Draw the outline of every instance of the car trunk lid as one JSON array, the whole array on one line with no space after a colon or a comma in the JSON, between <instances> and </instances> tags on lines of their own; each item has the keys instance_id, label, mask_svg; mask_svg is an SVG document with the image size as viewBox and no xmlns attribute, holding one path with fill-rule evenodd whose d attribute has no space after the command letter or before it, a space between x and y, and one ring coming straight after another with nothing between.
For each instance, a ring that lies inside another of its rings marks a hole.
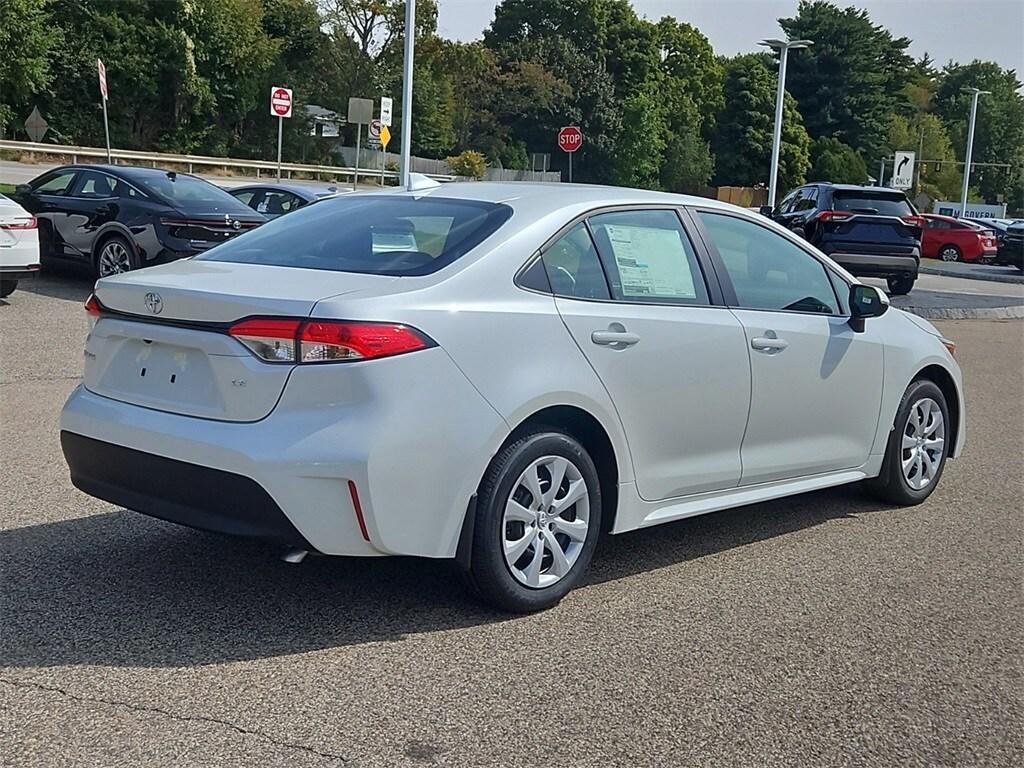
<instances>
[{"instance_id":1,"label":"car trunk lid","mask_svg":"<svg viewBox=\"0 0 1024 768\"><path fill-rule=\"evenodd\" d=\"M318 300L348 294L385 293L400 278L269 266L187 260L100 280L95 295L104 310L86 342L84 384L91 392L127 403L188 416L229 421L256 421L272 412L288 380L293 364L262 362L227 332L231 325L246 317L308 317Z\"/></svg>"}]
</instances>

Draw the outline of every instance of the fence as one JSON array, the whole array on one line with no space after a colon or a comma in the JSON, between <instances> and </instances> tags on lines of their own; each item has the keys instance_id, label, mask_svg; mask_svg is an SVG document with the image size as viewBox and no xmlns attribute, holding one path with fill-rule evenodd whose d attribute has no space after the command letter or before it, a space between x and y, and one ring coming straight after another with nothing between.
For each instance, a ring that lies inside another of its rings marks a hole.
<instances>
[{"instance_id":1,"label":"fence","mask_svg":"<svg viewBox=\"0 0 1024 768\"><path fill-rule=\"evenodd\" d=\"M136 150L111 149L112 161L128 161L134 164L149 164L155 167L169 165L186 167L191 174L196 166L254 171L257 179L264 174L276 176L277 162L235 158L135 151ZM102 148L4 140L0 140L0 149L25 153L70 157L73 164L79 162L79 158L106 158L106 150ZM282 174L291 179L293 173L302 173L319 180L324 177L330 180L345 179L351 181L356 172L355 168L294 163L281 163ZM376 170L372 167L367 168L361 160L357 176L371 179L380 178L381 172L378 159ZM438 181L452 181L456 178L448 172L442 173L417 170L415 166L412 171L422 173ZM397 179L397 172L385 170L384 174L387 179Z\"/></svg>"},{"instance_id":2,"label":"fence","mask_svg":"<svg viewBox=\"0 0 1024 768\"><path fill-rule=\"evenodd\" d=\"M510 181L555 182L561 181L561 174L557 172L538 172L527 170L488 168L485 172L483 179L489 181ZM400 158L398 154L362 147L359 155L360 175L365 168L374 169L379 174L383 159L385 166L397 167ZM445 160L411 156L411 171L434 177L447 176L452 173ZM355 165L356 147L338 146L333 149L347 165Z\"/></svg>"}]
</instances>

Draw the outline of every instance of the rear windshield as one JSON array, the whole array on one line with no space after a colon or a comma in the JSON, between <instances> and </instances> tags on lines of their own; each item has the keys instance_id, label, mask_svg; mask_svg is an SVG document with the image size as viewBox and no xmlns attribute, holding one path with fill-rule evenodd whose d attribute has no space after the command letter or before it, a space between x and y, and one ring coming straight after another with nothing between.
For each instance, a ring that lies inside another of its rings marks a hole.
<instances>
[{"instance_id":1,"label":"rear windshield","mask_svg":"<svg viewBox=\"0 0 1024 768\"><path fill-rule=\"evenodd\" d=\"M498 229L511 215L512 209L502 204L442 198L370 195L327 199L300 209L222 244L195 258L205 260L387 275L422 275L431 273L461 257Z\"/></svg>"},{"instance_id":2,"label":"rear windshield","mask_svg":"<svg viewBox=\"0 0 1024 768\"><path fill-rule=\"evenodd\" d=\"M187 174L171 173L159 170L134 169L129 178L147 192L165 201L181 211L191 213L223 213L252 214L253 210L240 202L225 191L207 181Z\"/></svg>"},{"instance_id":3,"label":"rear windshield","mask_svg":"<svg viewBox=\"0 0 1024 768\"><path fill-rule=\"evenodd\" d=\"M897 192L883 192L849 191L835 190L834 195L834 210L902 217L917 214L904 195Z\"/></svg>"}]
</instances>

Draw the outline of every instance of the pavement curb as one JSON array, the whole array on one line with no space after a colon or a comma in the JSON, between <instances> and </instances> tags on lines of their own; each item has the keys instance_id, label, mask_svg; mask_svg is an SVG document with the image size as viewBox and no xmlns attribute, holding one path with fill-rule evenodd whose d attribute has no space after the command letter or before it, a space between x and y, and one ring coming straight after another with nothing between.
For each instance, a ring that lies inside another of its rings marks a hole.
<instances>
[{"instance_id":1,"label":"pavement curb","mask_svg":"<svg viewBox=\"0 0 1024 768\"><path fill-rule=\"evenodd\" d=\"M1024 306L969 308L948 308L904 306L898 308L927 319L954 320L975 319L998 320L1024 319Z\"/></svg>"},{"instance_id":2,"label":"pavement curb","mask_svg":"<svg viewBox=\"0 0 1024 768\"><path fill-rule=\"evenodd\" d=\"M981 275L950 269L930 265L926 266L921 265L918 273L972 280L1014 284L1024 284L1024 272L1018 275L1010 274L990 274Z\"/></svg>"}]
</instances>

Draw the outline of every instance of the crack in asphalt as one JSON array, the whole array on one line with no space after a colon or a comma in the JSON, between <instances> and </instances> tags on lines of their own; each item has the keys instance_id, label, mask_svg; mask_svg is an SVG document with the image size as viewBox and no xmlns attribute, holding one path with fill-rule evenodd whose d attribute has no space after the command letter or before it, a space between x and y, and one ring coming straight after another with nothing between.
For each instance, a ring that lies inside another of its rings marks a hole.
<instances>
[{"instance_id":1,"label":"crack in asphalt","mask_svg":"<svg viewBox=\"0 0 1024 768\"><path fill-rule=\"evenodd\" d=\"M100 704L127 709L136 712L160 715L181 722L199 722L223 726L245 736L255 736L276 746L305 752L329 760L339 761L345 764L351 763L350 759L340 755L315 749L302 744L280 741L260 731L251 730L219 718L193 715L182 715L156 707L144 706L116 700L78 695L61 688L31 681L15 681L0 677L0 683L18 689L55 693L77 702Z\"/></svg>"}]
</instances>

